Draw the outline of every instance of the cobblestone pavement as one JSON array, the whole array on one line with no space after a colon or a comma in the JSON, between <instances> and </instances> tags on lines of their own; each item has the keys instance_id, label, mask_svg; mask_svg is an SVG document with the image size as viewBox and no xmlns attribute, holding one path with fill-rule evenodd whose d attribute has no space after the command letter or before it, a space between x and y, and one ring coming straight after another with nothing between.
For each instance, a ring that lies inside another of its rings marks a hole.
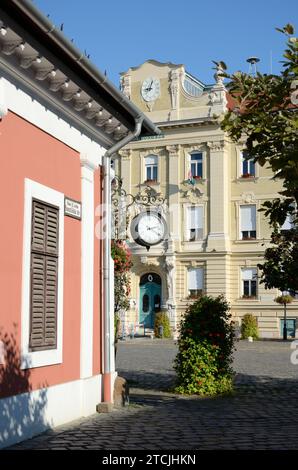
<instances>
[{"instance_id":1,"label":"cobblestone pavement","mask_svg":"<svg viewBox=\"0 0 298 470\"><path fill-rule=\"evenodd\" d=\"M130 405L124 409L116 410L109 414L96 415L47 432L40 436L14 447L16 449L100 449L110 450L123 449L133 450L138 449L154 450L165 449L298 449L298 365L292 365L290 361L291 350L290 342L264 341L250 343L242 341L238 343L234 363L236 373L236 393L232 396L212 399L193 397L182 397L166 391L174 384L174 375L172 363L176 353L176 347L173 341L148 340L134 339L119 343L117 358L119 375L126 377L130 384Z\"/></svg>"}]
</instances>

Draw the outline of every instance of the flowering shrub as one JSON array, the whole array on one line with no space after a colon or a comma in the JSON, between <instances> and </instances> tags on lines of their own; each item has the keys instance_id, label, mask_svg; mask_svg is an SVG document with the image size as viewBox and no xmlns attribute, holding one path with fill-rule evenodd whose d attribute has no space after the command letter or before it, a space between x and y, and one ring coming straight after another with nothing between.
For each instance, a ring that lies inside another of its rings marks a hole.
<instances>
[{"instance_id":1,"label":"flowering shrub","mask_svg":"<svg viewBox=\"0 0 298 470\"><path fill-rule=\"evenodd\" d=\"M180 336L178 342L178 353L175 359L174 365L177 375L177 383L176 392L181 393L207 395L213 395L231 392L233 387L233 371L231 366L235 335L233 322L229 321L231 317L228 304L225 299L221 296L214 298L207 296L203 296L187 308L185 315L180 324Z\"/></svg>"},{"instance_id":2,"label":"flowering shrub","mask_svg":"<svg viewBox=\"0 0 298 470\"><path fill-rule=\"evenodd\" d=\"M132 266L131 254L127 246L124 242L120 241L112 241L111 248L111 255L114 261L114 289L115 311L116 315L121 310L128 310L129 306L130 285L130 281L129 272Z\"/></svg>"},{"instance_id":3,"label":"flowering shrub","mask_svg":"<svg viewBox=\"0 0 298 470\"><path fill-rule=\"evenodd\" d=\"M294 298L287 294L286 295L282 295L277 297L277 298L274 299L275 301L276 302L283 305L286 304L292 303L293 299Z\"/></svg>"}]
</instances>

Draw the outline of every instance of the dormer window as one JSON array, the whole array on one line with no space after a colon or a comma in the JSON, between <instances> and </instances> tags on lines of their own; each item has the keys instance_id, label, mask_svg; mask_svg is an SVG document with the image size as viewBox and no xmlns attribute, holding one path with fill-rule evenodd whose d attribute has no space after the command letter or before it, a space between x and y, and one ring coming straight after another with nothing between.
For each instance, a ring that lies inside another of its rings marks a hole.
<instances>
[{"instance_id":1,"label":"dormer window","mask_svg":"<svg viewBox=\"0 0 298 470\"><path fill-rule=\"evenodd\" d=\"M186 74L184 79L182 83L183 83L183 88L185 92L189 95L193 97L198 97L202 94L204 89L204 85L192 77L190 75Z\"/></svg>"}]
</instances>

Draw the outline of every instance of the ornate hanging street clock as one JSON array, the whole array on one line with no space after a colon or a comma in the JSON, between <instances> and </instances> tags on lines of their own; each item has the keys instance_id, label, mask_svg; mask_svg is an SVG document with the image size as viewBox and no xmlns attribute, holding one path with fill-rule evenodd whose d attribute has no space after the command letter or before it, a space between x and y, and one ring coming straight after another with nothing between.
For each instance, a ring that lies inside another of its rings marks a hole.
<instances>
[{"instance_id":1,"label":"ornate hanging street clock","mask_svg":"<svg viewBox=\"0 0 298 470\"><path fill-rule=\"evenodd\" d=\"M154 211L144 211L137 216L132 220L131 227L131 233L134 241L140 245L144 246L148 249L152 246L159 244L165 238L167 230L166 222L162 216L158 213Z\"/></svg>"}]
</instances>

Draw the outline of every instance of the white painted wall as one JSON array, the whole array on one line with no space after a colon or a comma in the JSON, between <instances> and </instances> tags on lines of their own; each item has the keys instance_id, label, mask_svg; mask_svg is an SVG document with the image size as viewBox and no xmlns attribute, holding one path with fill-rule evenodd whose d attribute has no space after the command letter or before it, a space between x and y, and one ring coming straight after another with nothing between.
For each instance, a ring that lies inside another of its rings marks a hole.
<instances>
[{"instance_id":1,"label":"white painted wall","mask_svg":"<svg viewBox=\"0 0 298 470\"><path fill-rule=\"evenodd\" d=\"M0 400L0 449L33 437L49 429L92 414L96 412L96 406L101 400L101 389L102 385L101 374L87 379L79 380L41 389L31 392L21 394Z\"/></svg>"}]
</instances>

